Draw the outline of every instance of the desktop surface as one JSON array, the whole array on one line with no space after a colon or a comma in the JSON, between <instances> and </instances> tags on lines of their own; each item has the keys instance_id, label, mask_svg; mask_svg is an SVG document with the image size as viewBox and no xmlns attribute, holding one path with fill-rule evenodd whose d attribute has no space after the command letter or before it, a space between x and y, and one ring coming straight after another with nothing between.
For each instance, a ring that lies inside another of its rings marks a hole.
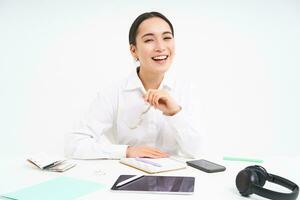
<instances>
[{"instance_id":1,"label":"desktop surface","mask_svg":"<svg viewBox=\"0 0 300 200\"><path fill-rule=\"evenodd\" d=\"M171 195L166 197L166 194L134 193L115 192L110 190L121 174L130 174L134 175L143 174L148 175L141 171L131 167L119 163L119 160L73 160L77 165L73 168L65 172L61 173L45 171L40 170L26 162L26 158L21 156L2 160L0 168L1 179L0 182L0 194L2 194L18 190L18 189L34 185L60 176L64 176L93 181L104 184L103 188L77 199L100 199L107 196L111 199L141 199L145 200L150 199L183 199L241 199L245 200L246 198L241 196L238 192L235 185L235 179L238 172L246 167L250 165L254 165L256 163L232 161L226 161L216 157L204 157L206 159L220 164L226 166L226 171L215 173L206 173L197 169L188 166L186 169L160 173L156 175L163 176L188 176L195 177L194 193L191 195ZM298 184L300 183L300 173L297 172L300 166L300 156L288 157L274 157L263 158L264 163L260 164L265 167L269 173L275 174L286 178ZM270 183L266 183L265 187L271 189L282 192L289 192L288 190L280 186ZM252 195L250 199L266 199L256 195Z\"/></svg>"}]
</instances>

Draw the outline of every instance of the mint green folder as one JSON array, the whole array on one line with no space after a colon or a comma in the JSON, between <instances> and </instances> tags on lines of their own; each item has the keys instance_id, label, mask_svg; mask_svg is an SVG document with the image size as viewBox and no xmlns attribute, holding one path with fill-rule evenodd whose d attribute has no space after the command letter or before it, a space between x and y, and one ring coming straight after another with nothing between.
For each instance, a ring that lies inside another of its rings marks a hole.
<instances>
[{"instance_id":1,"label":"mint green folder","mask_svg":"<svg viewBox=\"0 0 300 200\"><path fill-rule=\"evenodd\" d=\"M61 177L55 178L51 180L35 185L21 189L14 192L1 195L1 196L12 199L29 200L71 200L95 191L100 189L104 187L104 185L96 182L89 181L77 179L69 177L65 177Z\"/></svg>"}]
</instances>

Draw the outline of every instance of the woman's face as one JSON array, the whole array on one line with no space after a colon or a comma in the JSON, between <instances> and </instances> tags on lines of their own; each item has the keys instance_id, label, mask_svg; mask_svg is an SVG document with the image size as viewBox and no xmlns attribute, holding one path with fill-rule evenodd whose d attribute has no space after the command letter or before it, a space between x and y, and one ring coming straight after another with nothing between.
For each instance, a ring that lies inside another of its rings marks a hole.
<instances>
[{"instance_id":1,"label":"woman's face","mask_svg":"<svg viewBox=\"0 0 300 200\"><path fill-rule=\"evenodd\" d=\"M162 19L158 17L152 17L142 22L139 27L136 38L136 45L131 45L131 51L132 55L140 61L140 66L142 70L152 73L163 73L167 71L172 63L175 52L175 48L174 39L170 27L167 22Z\"/></svg>"}]
</instances>

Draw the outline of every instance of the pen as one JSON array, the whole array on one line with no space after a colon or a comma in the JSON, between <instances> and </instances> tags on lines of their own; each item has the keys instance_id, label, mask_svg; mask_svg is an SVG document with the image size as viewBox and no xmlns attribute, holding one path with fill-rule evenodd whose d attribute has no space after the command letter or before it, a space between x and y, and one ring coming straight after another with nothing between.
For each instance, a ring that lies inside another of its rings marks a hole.
<instances>
[{"instance_id":1,"label":"pen","mask_svg":"<svg viewBox=\"0 0 300 200\"><path fill-rule=\"evenodd\" d=\"M158 163L153 162L148 159L147 159L136 157L135 160L138 161L148 164L158 167L162 167L163 166Z\"/></svg>"},{"instance_id":2,"label":"pen","mask_svg":"<svg viewBox=\"0 0 300 200\"><path fill-rule=\"evenodd\" d=\"M134 176L123 181L120 182L115 186L118 187L122 186L128 183L138 179L144 176L145 175L138 175Z\"/></svg>"},{"instance_id":3,"label":"pen","mask_svg":"<svg viewBox=\"0 0 300 200\"><path fill-rule=\"evenodd\" d=\"M261 163L264 161L259 159L246 158L238 157L233 157L225 156L224 155L223 160L233 161L237 161L252 162Z\"/></svg>"}]
</instances>

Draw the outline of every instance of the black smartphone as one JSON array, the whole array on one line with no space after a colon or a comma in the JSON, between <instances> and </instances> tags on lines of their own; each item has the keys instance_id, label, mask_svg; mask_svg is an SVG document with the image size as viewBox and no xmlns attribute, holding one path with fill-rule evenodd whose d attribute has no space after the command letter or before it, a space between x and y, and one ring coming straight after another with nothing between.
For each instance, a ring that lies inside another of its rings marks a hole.
<instances>
[{"instance_id":1,"label":"black smartphone","mask_svg":"<svg viewBox=\"0 0 300 200\"><path fill-rule=\"evenodd\" d=\"M199 159L201 160L194 160L185 162L190 166L203 171L209 173L225 171L227 169L223 166L204 159Z\"/></svg>"}]
</instances>

